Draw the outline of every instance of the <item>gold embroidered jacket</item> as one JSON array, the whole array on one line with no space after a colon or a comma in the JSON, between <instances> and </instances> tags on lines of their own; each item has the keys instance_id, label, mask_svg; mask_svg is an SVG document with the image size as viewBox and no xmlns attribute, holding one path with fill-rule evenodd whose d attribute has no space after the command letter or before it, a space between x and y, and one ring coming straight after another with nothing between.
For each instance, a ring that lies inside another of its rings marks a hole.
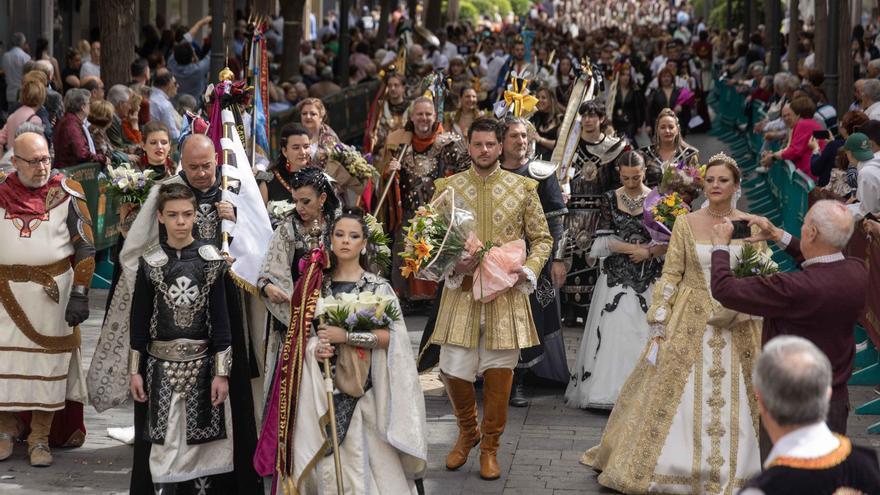
<instances>
[{"instance_id":1,"label":"gold embroidered jacket","mask_svg":"<svg viewBox=\"0 0 880 495\"><path fill-rule=\"evenodd\" d=\"M553 242L537 192L537 184L535 180L499 169L484 179L473 168L446 178L435 180L435 198L448 188L454 189L456 201L476 215L476 235L485 244L492 242L499 244L524 238L529 246L525 266L535 276L540 273L551 252ZM440 345L447 344L476 348L479 344L481 316L484 324L486 348L492 350L527 348L539 343L529 304L529 296L516 288L508 290L492 301L484 304L474 300L469 287L452 288L448 283L443 291L432 342Z\"/></svg>"}]
</instances>

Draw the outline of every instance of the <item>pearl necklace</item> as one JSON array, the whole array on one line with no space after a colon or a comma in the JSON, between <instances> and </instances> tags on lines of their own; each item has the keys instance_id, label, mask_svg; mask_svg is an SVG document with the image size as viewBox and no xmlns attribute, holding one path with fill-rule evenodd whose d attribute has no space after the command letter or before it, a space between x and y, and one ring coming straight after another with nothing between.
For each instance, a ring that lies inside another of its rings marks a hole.
<instances>
[{"instance_id":1,"label":"pearl necklace","mask_svg":"<svg viewBox=\"0 0 880 495\"><path fill-rule=\"evenodd\" d=\"M714 217L718 218L722 218L729 217L733 211L733 208L729 209L725 212L720 213L715 211L710 207L707 207L706 210L708 214Z\"/></svg>"}]
</instances>

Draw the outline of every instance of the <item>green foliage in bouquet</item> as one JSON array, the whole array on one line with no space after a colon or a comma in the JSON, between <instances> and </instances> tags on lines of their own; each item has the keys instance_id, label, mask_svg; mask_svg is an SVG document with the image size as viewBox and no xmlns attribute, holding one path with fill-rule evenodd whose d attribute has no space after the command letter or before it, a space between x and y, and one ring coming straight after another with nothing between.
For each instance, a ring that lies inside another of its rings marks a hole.
<instances>
[{"instance_id":1,"label":"green foliage in bouquet","mask_svg":"<svg viewBox=\"0 0 880 495\"><path fill-rule=\"evenodd\" d=\"M778 267L772 260L764 256L750 243L745 243L737 259L737 262L733 270L734 275L738 278L742 278L756 276L770 275L778 272Z\"/></svg>"}]
</instances>

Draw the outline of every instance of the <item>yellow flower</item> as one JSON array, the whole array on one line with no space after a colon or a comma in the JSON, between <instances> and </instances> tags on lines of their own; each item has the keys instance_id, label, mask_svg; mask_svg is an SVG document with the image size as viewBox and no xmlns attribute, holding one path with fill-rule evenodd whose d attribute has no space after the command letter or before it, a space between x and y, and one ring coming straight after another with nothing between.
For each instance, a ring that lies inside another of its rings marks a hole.
<instances>
[{"instance_id":1,"label":"yellow flower","mask_svg":"<svg viewBox=\"0 0 880 495\"><path fill-rule=\"evenodd\" d=\"M666 206L670 207L674 207L675 205L675 200L674 196L670 196L664 202Z\"/></svg>"},{"instance_id":2,"label":"yellow flower","mask_svg":"<svg viewBox=\"0 0 880 495\"><path fill-rule=\"evenodd\" d=\"M428 217L432 215L431 211L427 208L423 206L417 209L416 214L417 217Z\"/></svg>"},{"instance_id":3,"label":"yellow flower","mask_svg":"<svg viewBox=\"0 0 880 495\"><path fill-rule=\"evenodd\" d=\"M661 216L656 216L655 219L656 221L661 223L665 223L666 221L665 217Z\"/></svg>"},{"instance_id":4,"label":"yellow flower","mask_svg":"<svg viewBox=\"0 0 880 495\"><path fill-rule=\"evenodd\" d=\"M414 248L415 252L419 259L427 258L430 254L432 246L423 240L416 244Z\"/></svg>"},{"instance_id":5,"label":"yellow flower","mask_svg":"<svg viewBox=\"0 0 880 495\"><path fill-rule=\"evenodd\" d=\"M420 265L418 261L409 258L404 260L404 264L401 268L401 273L404 278L408 278L412 274L417 273Z\"/></svg>"}]
</instances>

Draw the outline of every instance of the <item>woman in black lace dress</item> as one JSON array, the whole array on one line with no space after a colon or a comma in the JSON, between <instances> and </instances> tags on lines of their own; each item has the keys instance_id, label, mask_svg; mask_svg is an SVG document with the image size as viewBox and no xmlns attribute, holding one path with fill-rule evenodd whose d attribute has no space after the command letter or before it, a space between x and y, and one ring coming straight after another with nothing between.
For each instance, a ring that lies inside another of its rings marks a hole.
<instances>
[{"instance_id":1,"label":"woman in black lace dress","mask_svg":"<svg viewBox=\"0 0 880 495\"><path fill-rule=\"evenodd\" d=\"M620 180L623 186L604 194L596 237L589 256L601 263L601 273L594 290L583 337L565 397L568 407L612 409L621 387L639 358L651 332L645 315L650 305L652 285L663 269L661 257L665 252L665 246L652 244L650 236L642 224L644 201L650 190L644 183L645 164L638 152L624 152L618 160Z\"/></svg>"}]
</instances>

